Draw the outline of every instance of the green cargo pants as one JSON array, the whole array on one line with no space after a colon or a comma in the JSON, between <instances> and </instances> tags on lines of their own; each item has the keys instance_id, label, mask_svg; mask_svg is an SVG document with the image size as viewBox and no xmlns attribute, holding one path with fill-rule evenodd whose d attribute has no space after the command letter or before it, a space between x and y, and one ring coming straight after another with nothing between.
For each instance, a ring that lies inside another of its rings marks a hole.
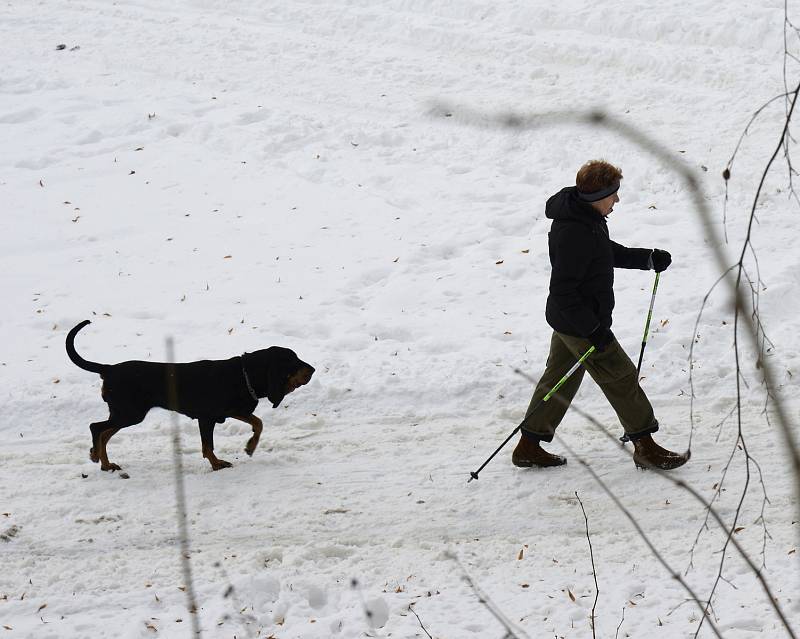
<instances>
[{"instance_id":1,"label":"green cargo pants","mask_svg":"<svg viewBox=\"0 0 800 639\"><path fill-rule=\"evenodd\" d=\"M540 405L523 430L524 434L532 435L544 441L552 441L556 429L562 420L581 383L585 369L598 385L614 409L628 437L632 439L658 430L658 423L655 418L652 406L639 384L636 368L616 339L602 352L594 351L556 393L564 402L552 398ZM536 387L526 415L531 415L536 404L550 391L575 363L592 346L588 339L553 332L545 371Z\"/></svg>"}]
</instances>

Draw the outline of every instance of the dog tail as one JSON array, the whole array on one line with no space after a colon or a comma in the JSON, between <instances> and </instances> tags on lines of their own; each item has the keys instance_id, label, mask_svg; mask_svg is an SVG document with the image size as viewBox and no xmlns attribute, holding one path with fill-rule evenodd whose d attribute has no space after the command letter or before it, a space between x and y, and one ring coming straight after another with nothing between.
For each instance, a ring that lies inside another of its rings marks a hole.
<instances>
[{"instance_id":1,"label":"dog tail","mask_svg":"<svg viewBox=\"0 0 800 639\"><path fill-rule=\"evenodd\" d=\"M74 342L75 337L79 331L87 325L91 323L89 320L84 320L69 331L66 340L66 351L71 361L80 368L94 373L101 374L106 371L107 365L91 362L84 359L79 355L75 349Z\"/></svg>"}]
</instances>

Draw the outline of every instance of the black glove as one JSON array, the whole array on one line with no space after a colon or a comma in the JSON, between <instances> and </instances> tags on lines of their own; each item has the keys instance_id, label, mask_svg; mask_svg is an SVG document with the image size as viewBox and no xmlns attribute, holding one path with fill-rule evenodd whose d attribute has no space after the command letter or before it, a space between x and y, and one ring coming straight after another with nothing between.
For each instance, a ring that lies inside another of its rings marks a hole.
<instances>
[{"instance_id":1,"label":"black glove","mask_svg":"<svg viewBox=\"0 0 800 639\"><path fill-rule=\"evenodd\" d=\"M671 262L671 256L669 252L659 249L653 249L651 256L653 267L656 272L659 273L667 269Z\"/></svg>"},{"instance_id":2,"label":"black glove","mask_svg":"<svg viewBox=\"0 0 800 639\"><path fill-rule=\"evenodd\" d=\"M610 329L600 326L593 331L588 337L589 340L598 352L602 352L616 339L613 333Z\"/></svg>"}]
</instances>

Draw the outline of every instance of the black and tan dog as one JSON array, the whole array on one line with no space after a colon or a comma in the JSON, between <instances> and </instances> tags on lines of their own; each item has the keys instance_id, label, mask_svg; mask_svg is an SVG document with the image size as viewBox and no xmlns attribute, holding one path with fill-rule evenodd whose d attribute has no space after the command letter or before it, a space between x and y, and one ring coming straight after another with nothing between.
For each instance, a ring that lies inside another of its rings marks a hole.
<instances>
[{"instance_id":1,"label":"black and tan dog","mask_svg":"<svg viewBox=\"0 0 800 639\"><path fill-rule=\"evenodd\" d=\"M253 414L260 398L267 397L275 409L287 394L308 383L315 369L299 359L292 350L275 346L226 360L210 360L173 364L139 361L128 361L115 364L101 364L88 361L79 356L74 347L74 340L77 333L91 321L85 320L69 331L66 340L66 349L70 359L80 368L100 375L103 381L101 396L108 405L110 414L107 420L90 424L93 444L89 454L93 462L100 462L102 471L119 470L119 466L108 461L107 445L110 438L120 429L140 423L151 408L158 407L178 412L199 421L203 456L208 459L214 470L230 467L230 463L215 457L213 435L215 425L230 417L252 425L253 433L246 445L245 452L252 457L262 432L262 421Z\"/></svg>"}]
</instances>

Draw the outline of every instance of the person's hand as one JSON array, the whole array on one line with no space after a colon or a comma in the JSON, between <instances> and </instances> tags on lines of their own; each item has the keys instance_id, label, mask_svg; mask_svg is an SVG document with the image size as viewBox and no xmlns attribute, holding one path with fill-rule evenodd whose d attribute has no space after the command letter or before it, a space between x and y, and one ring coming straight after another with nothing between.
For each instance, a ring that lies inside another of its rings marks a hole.
<instances>
[{"instance_id":1,"label":"person's hand","mask_svg":"<svg viewBox=\"0 0 800 639\"><path fill-rule=\"evenodd\" d=\"M659 273L667 269L671 263L671 256L669 252L655 248L652 253L652 261L654 270Z\"/></svg>"},{"instance_id":2,"label":"person's hand","mask_svg":"<svg viewBox=\"0 0 800 639\"><path fill-rule=\"evenodd\" d=\"M613 332L609 329L604 327L597 327L588 337L589 340L598 352L603 352L615 339Z\"/></svg>"}]
</instances>

